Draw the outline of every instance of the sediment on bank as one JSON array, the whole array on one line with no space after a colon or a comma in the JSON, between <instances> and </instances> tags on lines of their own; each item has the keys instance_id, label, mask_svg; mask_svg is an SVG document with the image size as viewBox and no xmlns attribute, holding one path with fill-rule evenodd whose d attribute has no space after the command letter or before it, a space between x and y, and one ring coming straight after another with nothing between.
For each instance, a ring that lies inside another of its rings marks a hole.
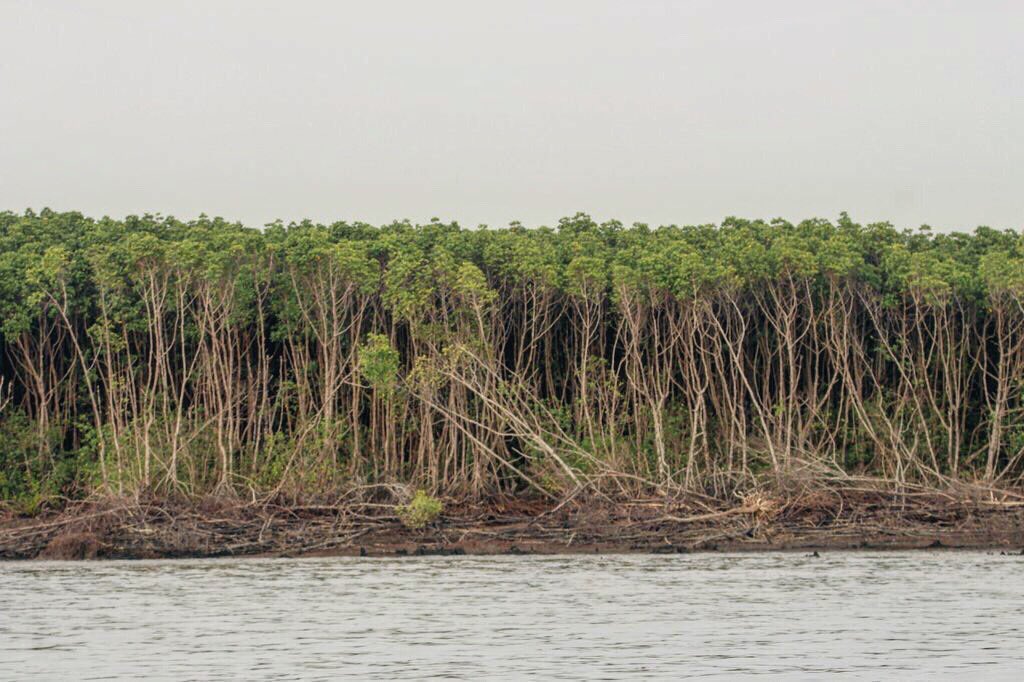
<instances>
[{"instance_id":1,"label":"sediment on bank","mask_svg":"<svg viewBox=\"0 0 1024 682\"><path fill-rule=\"evenodd\" d=\"M1024 498L1013 495L981 500L933 492L903 494L853 489L796 495L786 498L754 493L730 506L697 499L652 498L627 501L579 497L556 504L542 498L495 498L486 502L446 500L443 513L423 528L409 528L394 505L370 501L325 505L258 504L212 498L189 502L161 499L135 500L104 499L79 503L29 519L8 512L0 521L0 559L124 559L261 556L287 557L329 555L384 556L470 554L641 553L683 553L693 551L972 548L1019 552L1024 548Z\"/></svg>"}]
</instances>

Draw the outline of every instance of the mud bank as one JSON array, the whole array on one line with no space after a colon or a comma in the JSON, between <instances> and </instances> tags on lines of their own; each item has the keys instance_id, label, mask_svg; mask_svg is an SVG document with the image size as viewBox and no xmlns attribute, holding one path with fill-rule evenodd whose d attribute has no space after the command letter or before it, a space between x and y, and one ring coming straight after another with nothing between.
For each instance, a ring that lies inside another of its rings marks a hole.
<instances>
[{"instance_id":1,"label":"mud bank","mask_svg":"<svg viewBox=\"0 0 1024 682\"><path fill-rule=\"evenodd\" d=\"M968 548L1020 553L1024 547L1024 503L1012 501L957 500L945 495L906 496L851 493L807 495L784 501L764 498L729 507L692 501L646 500L623 502L576 500L558 505L534 499L505 499L471 503L447 501L443 515L426 528L415 530L404 527L391 504L367 502L309 506L254 505L213 499L194 502L108 500L72 505L62 511L26 518L7 512L0 520L0 559L134 559L247 556L393 556L483 554L680 553L699 551L747 551Z\"/></svg>"}]
</instances>

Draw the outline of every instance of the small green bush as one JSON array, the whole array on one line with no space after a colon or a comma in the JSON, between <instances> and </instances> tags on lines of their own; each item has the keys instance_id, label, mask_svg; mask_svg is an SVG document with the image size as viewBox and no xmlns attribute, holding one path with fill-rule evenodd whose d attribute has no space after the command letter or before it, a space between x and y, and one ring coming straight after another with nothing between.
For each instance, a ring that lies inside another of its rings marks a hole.
<instances>
[{"instance_id":1,"label":"small green bush","mask_svg":"<svg viewBox=\"0 0 1024 682\"><path fill-rule=\"evenodd\" d=\"M367 341L359 348L359 365L361 373L371 386L386 393L390 392L395 386L399 372L400 360L399 352L392 346L388 337L382 334L371 333L367 337Z\"/></svg>"},{"instance_id":2,"label":"small green bush","mask_svg":"<svg viewBox=\"0 0 1024 682\"><path fill-rule=\"evenodd\" d=\"M438 518L444 507L440 500L429 495L422 489L417 491L415 495L409 504L396 506L396 511L403 524L410 529L421 529Z\"/></svg>"}]
</instances>

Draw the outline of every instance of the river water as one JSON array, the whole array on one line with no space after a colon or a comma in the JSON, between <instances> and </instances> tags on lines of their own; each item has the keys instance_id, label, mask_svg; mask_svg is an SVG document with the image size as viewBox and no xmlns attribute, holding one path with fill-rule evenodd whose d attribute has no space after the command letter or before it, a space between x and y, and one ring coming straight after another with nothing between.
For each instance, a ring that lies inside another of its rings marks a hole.
<instances>
[{"instance_id":1,"label":"river water","mask_svg":"<svg viewBox=\"0 0 1024 682\"><path fill-rule=\"evenodd\" d=\"M797 553L531 557L450 557L211 560L70 563L58 562L0 563L0 678L13 680L108 679L302 679L487 678L588 679L768 676L813 680L834 672L851 679L1020 679L1024 669L1024 556L940 551L911 553L834 552L816 558Z\"/></svg>"}]
</instances>

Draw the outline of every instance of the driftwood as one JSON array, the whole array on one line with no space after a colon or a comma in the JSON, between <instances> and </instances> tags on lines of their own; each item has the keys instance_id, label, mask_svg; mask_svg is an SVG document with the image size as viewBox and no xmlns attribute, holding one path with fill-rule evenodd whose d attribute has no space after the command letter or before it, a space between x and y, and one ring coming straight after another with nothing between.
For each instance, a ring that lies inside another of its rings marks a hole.
<instances>
[{"instance_id":1,"label":"driftwood","mask_svg":"<svg viewBox=\"0 0 1024 682\"><path fill-rule=\"evenodd\" d=\"M404 528L391 501L355 496L341 499L335 504L292 504L215 499L194 501L152 500L93 500L70 504L62 510L29 520L10 513L0 517L0 558L136 558L369 553L373 554L616 551L680 551L714 549L886 546L918 546L923 542L1013 548L1024 543L1024 507L1019 500L914 491L904 495L855 485L845 489L819 490L782 497L760 493L750 494L731 505L700 498L630 500L618 501L578 494L556 505L546 499L501 498L484 502L447 500L444 514L424 530Z\"/></svg>"}]
</instances>

